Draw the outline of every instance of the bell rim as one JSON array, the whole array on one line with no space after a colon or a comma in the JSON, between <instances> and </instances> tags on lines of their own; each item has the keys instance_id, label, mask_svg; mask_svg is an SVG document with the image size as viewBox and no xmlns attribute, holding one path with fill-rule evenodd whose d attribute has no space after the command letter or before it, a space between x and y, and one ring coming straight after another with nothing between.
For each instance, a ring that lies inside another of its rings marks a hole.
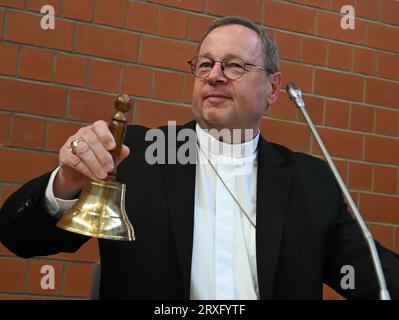
<instances>
[{"instance_id":1,"label":"bell rim","mask_svg":"<svg viewBox=\"0 0 399 320\"><path fill-rule=\"evenodd\" d=\"M87 236L95 238L107 239L110 240L129 241L135 241L135 238L133 230L132 233L129 237L114 235L108 235L104 234L94 235L90 232L86 232L83 230L75 228L69 226L63 225L57 223L57 227L70 232L76 233Z\"/></svg>"}]
</instances>

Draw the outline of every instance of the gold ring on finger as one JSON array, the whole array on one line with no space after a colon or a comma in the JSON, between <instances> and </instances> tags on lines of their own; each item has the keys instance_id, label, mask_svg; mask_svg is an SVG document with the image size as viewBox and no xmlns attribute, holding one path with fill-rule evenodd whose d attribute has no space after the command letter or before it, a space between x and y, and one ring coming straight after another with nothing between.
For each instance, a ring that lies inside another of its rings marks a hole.
<instances>
[{"instance_id":1,"label":"gold ring on finger","mask_svg":"<svg viewBox=\"0 0 399 320\"><path fill-rule=\"evenodd\" d=\"M84 138L80 138L73 140L70 142L69 149L70 152L75 155L77 154L77 148L79 143L86 140L82 139Z\"/></svg>"}]
</instances>

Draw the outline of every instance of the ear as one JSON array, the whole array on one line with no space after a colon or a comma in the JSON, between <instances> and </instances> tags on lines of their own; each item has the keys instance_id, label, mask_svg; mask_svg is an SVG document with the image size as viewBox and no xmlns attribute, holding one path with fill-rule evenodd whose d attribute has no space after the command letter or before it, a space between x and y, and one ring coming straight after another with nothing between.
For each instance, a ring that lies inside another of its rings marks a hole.
<instances>
[{"instance_id":1,"label":"ear","mask_svg":"<svg viewBox=\"0 0 399 320\"><path fill-rule=\"evenodd\" d=\"M271 88L270 92L268 93L267 100L269 106L275 103L276 102L281 88L282 82L282 74L279 72L269 75L269 84Z\"/></svg>"}]
</instances>

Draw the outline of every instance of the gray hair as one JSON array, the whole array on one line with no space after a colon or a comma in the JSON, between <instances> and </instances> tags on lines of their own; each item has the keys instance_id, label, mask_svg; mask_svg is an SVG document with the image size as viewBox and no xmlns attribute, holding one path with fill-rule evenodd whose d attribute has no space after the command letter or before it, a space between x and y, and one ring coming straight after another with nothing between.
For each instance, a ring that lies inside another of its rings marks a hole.
<instances>
[{"instance_id":1,"label":"gray hair","mask_svg":"<svg viewBox=\"0 0 399 320\"><path fill-rule=\"evenodd\" d=\"M265 67L273 71L273 73L278 72L280 68L279 62L279 58L278 49L274 41L270 37L265 30L249 20L241 17L235 16L226 16L228 17L223 17L216 20L208 26L208 28L205 34L201 40L200 45L201 47L202 42L211 31L219 27L229 25L241 25L246 27L256 32L259 36L261 40L262 45L263 57Z\"/></svg>"}]
</instances>

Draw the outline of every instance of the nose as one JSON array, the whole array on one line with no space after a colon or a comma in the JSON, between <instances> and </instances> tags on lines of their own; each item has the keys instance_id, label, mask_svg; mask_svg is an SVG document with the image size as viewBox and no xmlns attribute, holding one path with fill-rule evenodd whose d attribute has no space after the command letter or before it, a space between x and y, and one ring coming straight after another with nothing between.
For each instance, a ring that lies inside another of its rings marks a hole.
<instances>
[{"instance_id":1,"label":"nose","mask_svg":"<svg viewBox=\"0 0 399 320\"><path fill-rule=\"evenodd\" d=\"M228 80L224 74L222 69L223 67L221 61L215 61L214 65L207 78L208 81L212 84L220 83L220 82L224 83L228 81Z\"/></svg>"}]
</instances>

